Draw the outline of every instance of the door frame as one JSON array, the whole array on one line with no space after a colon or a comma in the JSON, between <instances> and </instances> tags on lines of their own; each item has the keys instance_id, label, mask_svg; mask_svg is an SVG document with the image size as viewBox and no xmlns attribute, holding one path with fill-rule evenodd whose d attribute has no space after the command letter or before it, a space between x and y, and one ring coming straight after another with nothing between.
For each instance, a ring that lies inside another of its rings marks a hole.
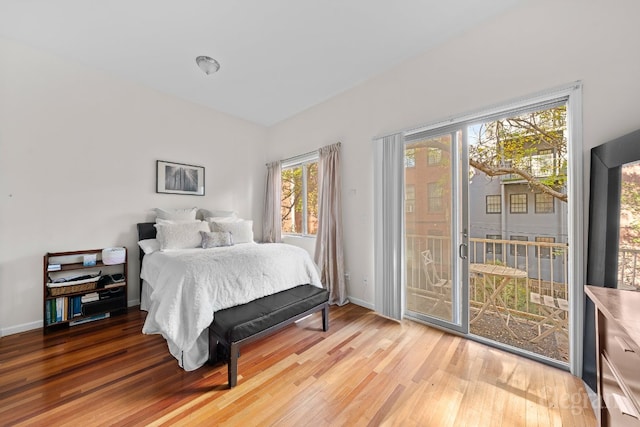
<instances>
[{"instance_id":1,"label":"door frame","mask_svg":"<svg viewBox=\"0 0 640 427\"><path fill-rule=\"evenodd\" d=\"M453 117L427 125L403 131L404 138L422 134L444 134L446 129L465 127L467 123L490 120L491 117L532 107L538 104L543 105L558 101L566 101L567 111L566 121L568 142L567 151L568 158L567 173L568 213L568 244L571 249L568 260L569 322L569 371L578 378L582 375L583 363L582 359L583 349L584 294L583 287L585 283L584 213L583 186L584 179L583 164L582 120L582 83L577 81L565 85L472 112ZM424 321L433 326L471 337L468 333L468 286L466 286L466 310L458 308L462 311L466 311L466 330L460 325L454 325L435 318L425 316L427 320L421 318L415 320ZM505 346L496 346L563 369L567 368L566 364L525 351ZM462 300L465 287L459 279L452 289L458 287ZM461 278L468 281L468 266ZM468 212L465 225L468 226ZM468 159L468 151L463 159ZM464 193L465 201L468 194Z\"/></svg>"}]
</instances>

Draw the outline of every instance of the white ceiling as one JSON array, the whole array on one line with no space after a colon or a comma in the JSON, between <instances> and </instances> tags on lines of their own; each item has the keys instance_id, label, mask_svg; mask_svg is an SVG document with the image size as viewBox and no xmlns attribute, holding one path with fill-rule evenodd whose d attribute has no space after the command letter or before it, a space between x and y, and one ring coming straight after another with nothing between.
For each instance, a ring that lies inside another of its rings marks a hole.
<instances>
[{"instance_id":1,"label":"white ceiling","mask_svg":"<svg viewBox=\"0 0 640 427\"><path fill-rule=\"evenodd\" d=\"M23 43L145 85L166 93L257 123L269 126L333 96L422 52L525 0L175 0L0 0L0 36ZM195 56L209 55L220 62L221 70L207 77L196 65Z\"/></svg>"}]
</instances>

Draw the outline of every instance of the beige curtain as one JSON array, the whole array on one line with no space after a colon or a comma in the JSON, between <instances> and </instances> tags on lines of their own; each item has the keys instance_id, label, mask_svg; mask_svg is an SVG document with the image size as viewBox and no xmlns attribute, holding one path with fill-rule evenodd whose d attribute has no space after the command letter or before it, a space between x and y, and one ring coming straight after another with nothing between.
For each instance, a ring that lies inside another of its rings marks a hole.
<instances>
[{"instance_id":1,"label":"beige curtain","mask_svg":"<svg viewBox=\"0 0 640 427\"><path fill-rule=\"evenodd\" d=\"M314 260L320 269L322 282L330 292L329 303L341 305L348 303L344 273L343 235L341 190L340 153L341 143L328 146L319 149L318 176L318 187L319 191L318 204L318 225Z\"/></svg>"},{"instance_id":2,"label":"beige curtain","mask_svg":"<svg viewBox=\"0 0 640 427\"><path fill-rule=\"evenodd\" d=\"M276 243L281 241L281 219L280 215L281 201L281 161L276 161L266 165L267 169L266 188L263 221L263 241L269 243Z\"/></svg>"}]
</instances>

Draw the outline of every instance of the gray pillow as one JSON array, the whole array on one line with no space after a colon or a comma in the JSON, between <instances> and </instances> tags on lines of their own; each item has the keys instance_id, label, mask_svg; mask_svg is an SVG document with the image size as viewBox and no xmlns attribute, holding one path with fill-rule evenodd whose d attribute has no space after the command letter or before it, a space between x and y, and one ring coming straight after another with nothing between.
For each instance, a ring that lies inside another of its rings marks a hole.
<instances>
[{"instance_id":1,"label":"gray pillow","mask_svg":"<svg viewBox=\"0 0 640 427\"><path fill-rule=\"evenodd\" d=\"M200 231L202 239L201 248L209 248L229 246L233 245L230 232L216 232L218 231L210 232Z\"/></svg>"}]
</instances>

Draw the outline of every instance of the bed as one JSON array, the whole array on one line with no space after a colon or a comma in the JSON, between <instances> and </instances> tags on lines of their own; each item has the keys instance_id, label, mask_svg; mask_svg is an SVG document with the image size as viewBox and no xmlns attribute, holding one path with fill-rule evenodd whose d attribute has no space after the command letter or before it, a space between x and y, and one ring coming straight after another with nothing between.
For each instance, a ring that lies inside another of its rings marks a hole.
<instances>
[{"instance_id":1,"label":"bed","mask_svg":"<svg viewBox=\"0 0 640 427\"><path fill-rule=\"evenodd\" d=\"M216 346L209 343L210 337L219 337L228 350L234 345L255 335L262 336L293 319L309 312L323 309L323 329L328 328L328 292L322 288L317 269L307 252L293 245L279 244L242 243L231 246L206 249L197 248L147 253L140 251L141 276L141 309L148 311L143 330L144 334L160 334L166 339L170 352L184 370L195 370L210 360L216 361ZM254 316L256 306L266 307L278 300L281 306L284 297L288 305L284 311L278 306L272 315L263 312L259 320L247 318L242 326L233 321L239 317ZM137 225L140 241L156 238L154 223L141 223ZM221 326L243 330L242 340L224 339L226 330L221 330ZM236 365L229 364L229 386L235 385ZM215 312L226 313L220 316L220 322L215 323ZM310 292L299 292L306 287L312 292L313 298L309 298ZM291 311L298 306L302 308L297 312Z\"/></svg>"}]
</instances>

